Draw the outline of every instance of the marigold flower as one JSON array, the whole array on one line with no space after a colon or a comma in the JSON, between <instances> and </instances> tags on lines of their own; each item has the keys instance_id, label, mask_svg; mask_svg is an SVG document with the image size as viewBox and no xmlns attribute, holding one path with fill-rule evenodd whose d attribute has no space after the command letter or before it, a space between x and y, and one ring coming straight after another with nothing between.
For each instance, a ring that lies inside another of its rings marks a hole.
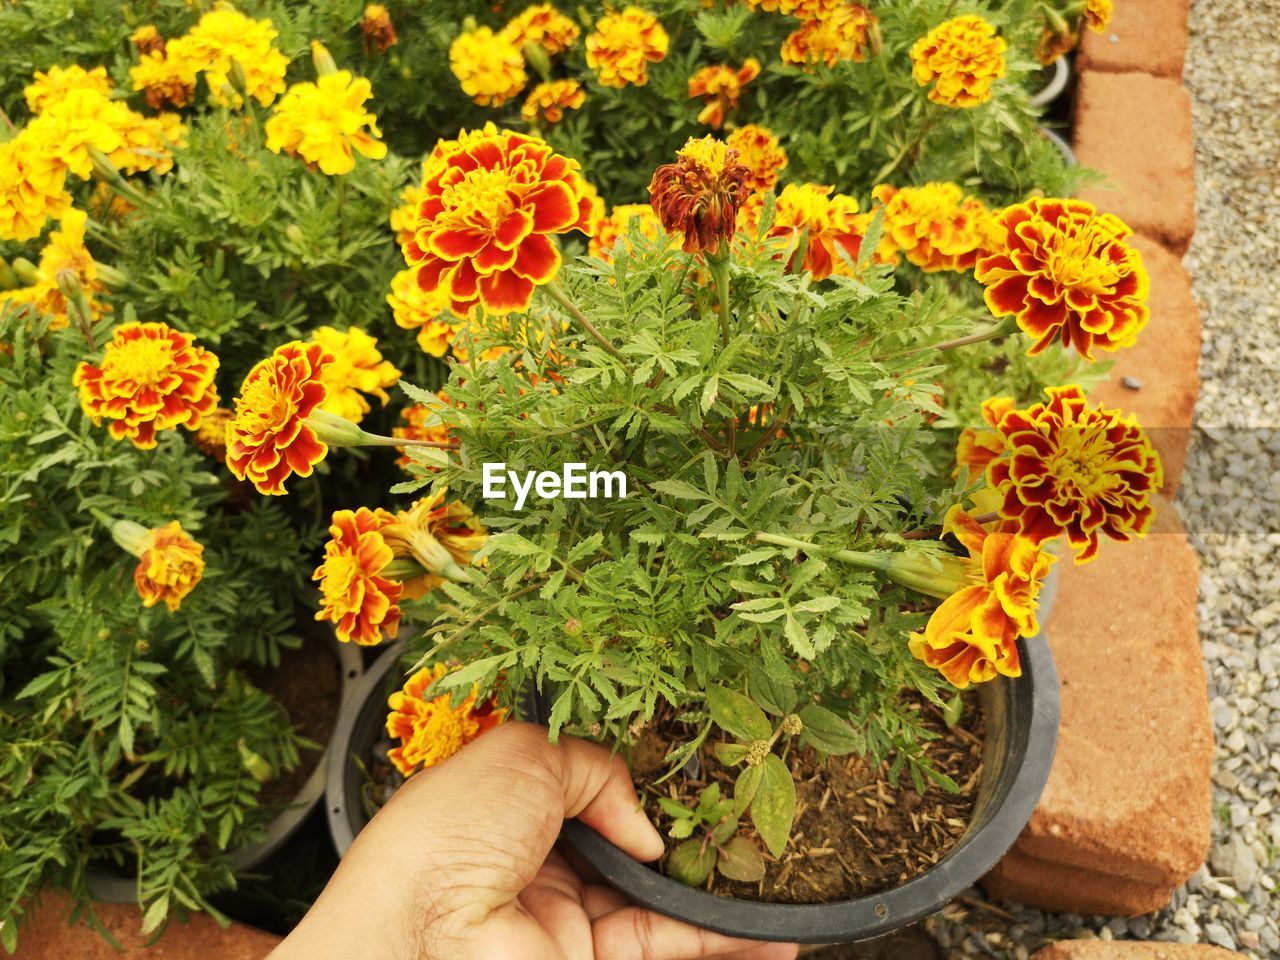
<instances>
[{"instance_id":1,"label":"marigold flower","mask_svg":"<svg viewBox=\"0 0 1280 960\"><path fill-rule=\"evenodd\" d=\"M71 198L66 189L66 167L51 156L42 146L25 132L12 140L0 144L0 239L23 241L38 236L49 218L60 216L70 208Z\"/></svg>"},{"instance_id":2,"label":"marigold flower","mask_svg":"<svg viewBox=\"0 0 1280 960\"><path fill-rule=\"evenodd\" d=\"M480 27L472 31L462 33L452 43L450 49L450 67L465 93L481 106L500 106L518 95L528 82L524 57L519 48L500 34L495 34L489 27Z\"/></svg>"},{"instance_id":3,"label":"marigold flower","mask_svg":"<svg viewBox=\"0 0 1280 960\"><path fill-rule=\"evenodd\" d=\"M1075 199L1035 199L1006 208L996 219L998 231L991 254L978 260L975 277L986 286L985 301L995 316L1014 316L1021 330L1037 340L1028 353L1039 354L1056 340L1077 350L1085 359L1093 359L1093 347L1111 351L1132 345L1150 318L1148 303L1150 282L1139 252L1126 241L1133 231L1114 215L1098 213L1092 204Z\"/></svg>"},{"instance_id":4,"label":"marigold flower","mask_svg":"<svg viewBox=\"0 0 1280 960\"><path fill-rule=\"evenodd\" d=\"M549 124L559 123L563 118L565 109L580 109L585 102L585 93L580 83L572 79L564 79L539 84L532 90L522 106L521 115L528 123L535 123L541 120Z\"/></svg>"},{"instance_id":5,"label":"marigold flower","mask_svg":"<svg viewBox=\"0 0 1280 960\"><path fill-rule=\"evenodd\" d=\"M802 237L807 238L801 266L819 280L833 275L852 276L854 271L845 258L856 263L864 234L872 215L868 213L859 213L857 200L845 194L833 194L833 187L813 184L790 184L777 196L774 222L766 237L785 237L791 244L800 244ZM795 258L801 254L797 248L791 255L790 270L797 270ZM876 259L887 262L883 254L892 255L881 246ZM743 224L753 230L753 224Z\"/></svg>"},{"instance_id":6,"label":"marigold flower","mask_svg":"<svg viewBox=\"0 0 1280 960\"><path fill-rule=\"evenodd\" d=\"M155 448L157 432L182 426L194 431L217 406L218 398L214 382L218 364L217 357L195 343L193 338L162 323L133 323L117 326L99 367L83 361L78 365L72 382L78 389L82 410L97 424L109 419L109 433L115 440L128 439L141 449Z\"/></svg>"},{"instance_id":7,"label":"marigold flower","mask_svg":"<svg viewBox=\"0 0 1280 960\"><path fill-rule=\"evenodd\" d=\"M929 101L953 108L973 108L989 100L994 82L1005 75L1006 41L997 35L993 25L977 15L965 15L944 22L916 41L910 52L913 65L913 77L921 87L934 84L928 95Z\"/></svg>"},{"instance_id":8,"label":"marigold flower","mask_svg":"<svg viewBox=\"0 0 1280 960\"><path fill-rule=\"evenodd\" d=\"M285 495L284 481L291 475L310 476L314 467L327 453L328 447L307 420L325 401L324 373L336 358L319 344L294 341L277 348L272 355L256 364L247 375L235 403L235 414L227 426L227 466L238 480L248 479L263 495Z\"/></svg>"},{"instance_id":9,"label":"marigold flower","mask_svg":"<svg viewBox=\"0 0 1280 960\"><path fill-rule=\"evenodd\" d=\"M738 212L748 195L746 183L749 171L739 160L739 154L724 142L708 136L698 139L690 138L678 153L676 162L663 165L656 170L649 186L652 207L666 231L685 235L684 250L691 253L701 251L716 253L731 239L735 231Z\"/></svg>"},{"instance_id":10,"label":"marigold flower","mask_svg":"<svg viewBox=\"0 0 1280 960\"><path fill-rule=\"evenodd\" d=\"M70 92L76 90L88 90L109 98L114 87L105 67L100 66L88 71L77 65L66 67L53 66L46 72L37 71L33 76L33 82L24 88L24 94L28 107L33 114L39 115L50 105L58 103Z\"/></svg>"},{"instance_id":11,"label":"marigold flower","mask_svg":"<svg viewBox=\"0 0 1280 960\"><path fill-rule=\"evenodd\" d=\"M384 4L372 3L367 5L360 22L363 39L363 49L367 56L374 48L383 54L398 42L398 37L389 13Z\"/></svg>"},{"instance_id":12,"label":"marigold flower","mask_svg":"<svg viewBox=\"0 0 1280 960\"><path fill-rule=\"evenodd\" d=\"M779 144L778 138L766 127L754 124L746 124L732 131L726 141L729 148L737 151L739 162L748 169L745 184L752 193L766 193L775 187L781 171L788 166L788 157Z\"/></svg>"},{"instance_id":13,"label":"marigold flower","mask_svg":"<svg viewBox=\"0 0 1280 960\"><path fill-rule=\"evenodd\" d=\"M440 419L435 405L415 404L402 409L401 414L406 426L392 428L392 436L399 439L424 440L436 443L448 443L450 438L449 429ZM452 401L443 389L435 395L441 406L452 406ZM403 468L407 468L411 461L407 454L400 457L396 462Z\"/></svg>"},{"instance_id":14,"label":"marigold flower","mask_svg":"<svg viewBox=\"0 0 1280 960\"><path fill-rule=\"evenodd\" d=\"M378 161L386 156L387 148L378 138L377 117L365 109L364 104L372 95L371 83L364 77L354 77L348 70L319 76L316 82L300 82L289 87L265 125L266 145L271 151L300 157L330 176L350 173L355 167L355 152Z\"/></svg>"},{"instance_id":15,"label":"marigold flower","mask_svg":"<svg viewBox=\"0 0 1280 960\"><path fill-rule=\"evenodd\" d=\"M1110 22L1113 10L1113 0L1086 0L1084 12L1084 20L1090 30L1100 33L1105 31Z\"/></svg>"},{"instance_id":16,"label":"marigold flower","mask_svg":"<svg viewBox=\"0 0 1280 960\"><path fill-rule=\"evenodd\" d=\"M383 528L383 535L397 557L412 558L428 572L423 576L414 578L406 587L408 596L419 596L443 583L446 579L469 583L473 577L464 569L472 565L474 557L488 539L487 531L470 509L460 501L446 501L448 489L441 489L431 496L416 501L409 510L396 513L395 523Z\"/></svg>"},{"instance_id":17,"label":"marigold flower","mask_svg":"<svg viewBox=\"0 0 1280 960\"><path fill-rule=\"evenodd\" d=\"M363 394L369 394L379 399L384 406L390 399L385 389L397 383L402 373L392 364L383 358L377 347L377 339L353 325L344 333L327 325L314 330L310 338L334 356L334 362L325 367L321 377L327 394L321 408L357 424L372 409Z\"/></svg>"},{"instance_id":18,"label":"marigold flower","mask_svg":"<svg viewBox=\"0 0 1280 960\"><path fill-rule=\"evenodd\" d=\"M508 711L497 707L491 698L478 702L478 687L474 685L466 696L460 699L460 690L429 698L424 695L432 685L448 674L449 668L438 662L434 667L417 670L400 691L394 693L388 698L387 735L402 742L388 751L388 758L404 777L448 759L479 736L503 722Z\"/></svg>"},{"instance_id":19,"label":"marigold flower","mask_svg":"<svg viewBox=\"0 0 1280 960\"><path fill-rule=\"evenodd\" d=\"M443 357L465 323L450 312L448 290L443 286L432 292L427 292L419 285L416 270L410 269L398 272L392 279L392 288L386 299L392 310L395 323L404 329L415 330L419 346L427 354L436 357Z\"/></svg>"},{"instance_id":20,"label":"marigold flower","mask_svg":"<svg viewBox=\"0 0 1280 960\"><path fill-rule=\"evenodd\" d=\"M972 269L980 256L990 252L1003 241L994 216L977 198L964 196L960 186L945 182L931 182L918 187L896 188L883 184L874 188L873 196L884 205L883 227L886 235L910 262L928 272L948 270L966 272Z\"/></svg>"},{"instance_id":21,"label":"marigold flower","mask_svg":"<svg viewBox=\"0 0 1280 960\"><path fill-rule=\"evenodd\" d=\"M663 227L657 215L649 204L625 204L616 206L599 222L596 232L589 242L589 254L605 260L611 260L613 250L620 239L626 249L630 249L628 238L633 220L637 225L641 234L649 239L656 240L663 235Z\"/></svg>"},{"instance_id":22,"label":"marigold flower","mask_svg":"<svg viewBox=\"0 0 1280 960\"><path fill-rule=\"evenodd\" d=\"M1049 66L1063 56L1075 49L1079 41L1079 35L1070 29L1054 29L1047 26L1043 31L1036 52L1037 58L1042 65Z\"/></svg>"},{"instance_id":23,"label":"marigold flower","mask_svg":"<svg viewBox=\"0 0 1280 960\"><path fill-rule=\"evenodd\" d=\"M138 552L140 560L134 572L135 587L145 606L150 608L162 600L171 612L176 612L185 598L201 580L204 568L203 546L185 533L178 521L173 521L164 526L147 532Z\"/></svg>"},{"instance_id":24,"label":"marigold flower","mask_svg":"<svg viewBox=\"0 0 1280 960\"><path fill-rule=\"evenodd\" d=\"M869 32L878 19L864 7L855 3L839 3L820 15L806 21L784 40L780 53L782 62L800 66L810 73L820 63L832 68L842 61L864 61L869 43Z\"/></svg>"},{"instance_id":25,"label":"marigold flower","mask_svg":"<svg viewBox=\"0 0 1280 960\"><path fill-rule=\"evenodd\" d=\"M803 20L813 20L822 18L835 8L843 4L846 0L746 0L746 4L753 9L762 10L766 12L794 16Z\"/></svg>"},{"instance_id":26,"label":"marigold flower","mask_svg":"<svg viewBox=\"0 0 1280 960\"><path fill-rule=\"evenodd\" d=\"M84 293L91 321L97 321L109 308L95 296L105 288L99 277L98 265L84 244L87 213L72 208L61 216L58 230L51 231L37 267L37 279L30 286L7 293L0 293L0 301L7 300L17 303L31 303L40 311L52 318L51 329L64 329L70 322L67 297L59 286L59 273L70 272Z\"/></svg>"},{"instance_id":27,"label":"marigold flower","mask_svg":"<svg viewBox=\"0 0 1280 960\"><path fill-rule=\"evenodd\" d=\"M577 162L557 154L539 138L498 130L490 124L481 131L463 132L457 141L441 141L431 159L414 240L404 247L407 262L418 269L418 282L428 294L442 288L448 290L450 310L464 318L477 304L495 315L527 310L535 287L553 280L562 261L552 235L586 228L591 210Z\"/></svg>"},{"instance_id":28,"label":"marigold flower","mask_svg":"<svg viewBox=\"0 0 1280 960\"><path fill-rule=\"evenodd\" d=\"M225 462L226 452L227 425L234 415L229 408L218 407L202 420L193 437L194 444L207 455L220 462Z\"/></svg>"},{"instance_id":29,"label":"marigold flower","mask_svg":"<svg viewBox=\"0 0 1280 960\"><path fill-rule=\"evenodd\" d=\"M92 149L105 154L114 166L128 174L151 170L162 174L173 167L168 145L180 134L180 126L163 117L146 117L130 109L122 102L109 99L98 91L89 89L74 89L57 101L48 104L43 112L29 124L25 133L51 157L82 178L89 178L93 170Z\"/></svg>"},{"instance_id":30,"label":"marigold flower","mask_svg":"<svg viewBox=\"0 0 1280 960\"><path fill-rule=\"evenodd\" d=\"M596 74L598 82L605 87L623 88L629 83L643 87L647 82L647 68L649 63L662 61L668 52L669 38L664 28L653 15L636 6L628 6L620 13L608 14L597 22L595 31L586 40L587 64Z\"/></svg>"},{"instance_id":31,"label":"marigold flower","mask_svg":"<svg viewBox=\"0 0 1280 960\"><path fill-rule=\"evenodd\" d=\"M537 44L551 57L571 48L580 36L580 30L573 20L561 13L550 2L528 6L524 11L509 22L500 35L519 50L530 44Z\"/></svg>"},{"instance_id":32,"label":"marigold flower","mask_svg":"<svg viewBox=\"0 0 1280 960\"><path fill-rule=\"evenodd\" d=\"M168 106L179 108L189 105L194 99L197 76L187 63L167 57L162 51L142 54L138 64L129 69L134 91L144 90L148 105L158 110Z\"/></svg>"},{"instance_id":33,"label":"marigold flower","mask_svg":"<svg viewBox=\"0 0 1280 960\"><path fill-rule=\"evenodd\" d=\"M991 426L1004 443L1002 453L987 464L987 483L1002 499L999 516L1016 524L1019 533L1039 543L1065 532L1080 564L1092 560L1098 551L1100 534L1122 542L1145 534L1154 520L1153 497L1164 481L1160 459L1137 420L1110 409L1090 408L1081 389L1075 385L1046 388L1048 400L1020 410L1001 398L984 407L984 416L999 417Z\"/></svg>"},{"instance_id":34,"label":"marigold flower","mask_svg":"<svg viewBox=\"0 0 1280 960\"><path fill-rule=\"evenodd\" d=\"M995 428L1004 414L1015 408L1012 399L1008 397L988 398L981 406L981 412L988 429L968 427L961 432L958 442L954 475L958 477L962 468L967 468L971 480L984 475L989 464L1006 451L1004 438Z\"/></svg>"},{"instance_id":35,"label":"marigold flower","mask_svg":"<svg viewBox=\"0 0 1280 960\"><path fill-rule=\"evenodd\" d=\"M203 15L198 23L184 36L167 43L167 57L186 64L192 71L204 73L209 88L211 101L220 106L238 106L243 98L230 84L231 63L234 59L243 71L246 93L266 107L285 90L285 73L289 62L275 46L278 34L270 19L254 20L227 6L221 5Z\"/></svg>"},{"instance_id":36,"label":"marigold flower","mask_svg":"<svg viewBox=\"0 0 1280 960\"><path fill-rule=\"evenodd\" d=\"M743 87L759 75L761 67L757 59L749 57L737 71L726 65L715 65L702 68L689 79L688 90L690 99L703 98L705 106L698 116L698 121L719 130L723 125L726 114L738 108Z\"/></svg>"},{"instance_id":37,"label":"marigold flower","mask_svg":"<svg viewBox=\"0 0 1280 960\"><path fill-rule=\"evenodd\" d=\"M137 28L129 37L141 55L145 57L153 53L164 54L166 42L154 24L147 24Z\"/></svg>"},{"instance_id":38,"label":"marigold flower","mask_svg":"<svg viewBox=\"0 0 1280 960\"><path fill-rule=\"evenodd\" d=\"M400 602L404 585L398 580L383 576L383 571L394 559L393 551L380 533L396 519L386 510L361 508L354 510L340 510L333 514L322 564L313 572L312 580L320 582L321 606L315 616L315 620L332 622L339 641L372 646L380 642L384 633L389 638L395 637L401 617Z\"/></svg>"},{"instance_id":39,"label":"marigold flower","mask_svg":"<svg viewBox=\"0 0 1280 960\"><path fill-rule=\"evenodd\" d=\"M949 510L944 523L944 534L953 534L969 552L969 559L944 560L944 577L954 576L956 589L932 614L923 633L912 633L908 645L915 658L940 671L949 682L960 689L1002 675L1016 678L1021 672L1016 639L1035 635L1040 628L1036 617L1040 587L1055 559L1032 540L1009 531L988 532L958 505Z\"/></svg>"}]
</instances>

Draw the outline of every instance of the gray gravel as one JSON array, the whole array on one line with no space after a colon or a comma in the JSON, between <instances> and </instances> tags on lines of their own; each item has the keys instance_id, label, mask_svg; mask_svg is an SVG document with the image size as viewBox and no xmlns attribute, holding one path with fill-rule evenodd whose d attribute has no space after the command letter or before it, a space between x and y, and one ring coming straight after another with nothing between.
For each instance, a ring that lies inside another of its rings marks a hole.
<instances>
[{"instance_id":1,"label":"gray gravel","mask_svg":"<svg viewBox=\"0 0 1280 960\"><path fill-rule=\"evenodd\" d=\"M1280 297L1275 293L1280 264L1280 0L1193 0L1185 82L1193 98L1197 146L1198 230L1186 260L1203 317L1202 386L1179 505L1202 564L1199 613L1216 739L1213 849L1209 861L1160 913L1134 919L1056 915L1015 906L1003 917L979 898L955 904L927 926L951 956L1023 958L1051 941L1066 938L1143 939L1215 944L1258 960L1280 957L1280 620Z\"/></svg>"}]
</instances>

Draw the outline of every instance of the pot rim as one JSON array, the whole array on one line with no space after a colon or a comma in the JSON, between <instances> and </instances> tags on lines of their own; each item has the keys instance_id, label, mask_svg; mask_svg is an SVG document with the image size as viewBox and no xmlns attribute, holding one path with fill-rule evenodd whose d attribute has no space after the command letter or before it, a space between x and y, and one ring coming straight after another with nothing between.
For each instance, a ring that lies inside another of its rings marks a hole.
<instances>
[{"instance_id":1,"label":"pot rim","mask_svg":"<svg viewBox=\"0 0 1280 960\"><path fill-rule=\"evenodd\" d=\"M1070 66L1065 55L1056 60L1046 69L1051 69L1052 73L1045 85L1035 93L1031 95L1028 102L1031 107L1044 107L1051 103L1062 95L1066 88L1070 78Z\"/></svg>"},{"instance_id":2,"label":"pot rim","mask_svg":"<svg viewBox=\"0 0 1280 960\"><path fill-rule=\"evenodd\" d=\"M286 806L269 822L262 840L235 849L230 855L230 864L237 873L251 870L266 860L297 830L324 796L329 758L339 730L336 722L334 728L309 776ZM107 863L91 863L85 873L87 887L97 901L113 903L138 903L137 878L126 875ZM331 630L326 635L326 644L333 653L341 669L340 712L352 700L364 672L363 660L359 648L351 644L339 642Z\"/></svg>"}]
</instances>

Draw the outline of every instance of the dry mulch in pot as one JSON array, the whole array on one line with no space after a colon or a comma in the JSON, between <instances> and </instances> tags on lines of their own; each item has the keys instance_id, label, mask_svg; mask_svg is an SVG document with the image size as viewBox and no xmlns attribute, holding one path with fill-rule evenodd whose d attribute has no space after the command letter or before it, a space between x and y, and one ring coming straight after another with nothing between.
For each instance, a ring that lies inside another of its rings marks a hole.
<instances>
[{"instance_id":1,"label":"dry mulch in pot","mask_svg":"<svg viewBox=\"0 0 1280 960\"><path fill-rule=\"evenodd\" d=\"M964 834L976 802L982 770L983 718L977 697L968 697L959 722L948 729L939 710L921 698L914 701L927 729L938 736L924 747L935 768L951 777L961 790L953 794L931 783L921 795L907 772L891 783L888 762L874 767L861 757L830 757L821 761L808 749L793 752L788 761L797 783L796 816L790 842L781 860L772 859L744 816L740 832L764 851L765 877L758 885L731 881L714 872L707 887L711 892L740 899L790 903L819 903L851 899L898 887L935 865ZM695 733L672 717L659 715L632 756L632 769L651 817L665 829L671 822L659 809L655 798L666 795L691 808L697 805L699 791L713 782L720 782L722 795L730 797L739 768L727 768L715 758L710 740L700 752L696 776L688 773L690 765L657 787L643 785L647 775L660 776L666 769L661 762L671 748L691 738Z\"/></svg>"}]
</instances>

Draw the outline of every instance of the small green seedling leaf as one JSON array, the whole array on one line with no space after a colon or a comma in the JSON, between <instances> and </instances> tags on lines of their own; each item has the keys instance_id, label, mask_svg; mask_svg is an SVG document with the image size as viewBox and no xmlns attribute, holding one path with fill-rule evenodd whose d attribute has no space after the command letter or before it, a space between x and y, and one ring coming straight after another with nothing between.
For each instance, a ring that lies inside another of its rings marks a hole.
<instances>
[{"instance_id":1,"label":"small green seedling leaf","mask_svg":"<svg viewBox=\"0 0 1280 960\"><path fill-rule=\"evenodd\" d=\"M734 837L722 846L717 863L717 867L722 875L729 879L749 883L756 883L763 879L765 870L763 858L758 848L745 837Z\"/></svg>"},{"instance_id":2,"label":"small green seedling leaf","mask_svg":"<svg viewBox=\"0 0 1280 960\"><path fill-rule=\"evenodd\" d=\"M692 886L699 886L706 881L715 865L718 854L717 850L709 844L704 845L700 839L691 839L683 842L674 849L668 859L668 870L671 876L679 881Z\"/></svg>"}]
</instances>

